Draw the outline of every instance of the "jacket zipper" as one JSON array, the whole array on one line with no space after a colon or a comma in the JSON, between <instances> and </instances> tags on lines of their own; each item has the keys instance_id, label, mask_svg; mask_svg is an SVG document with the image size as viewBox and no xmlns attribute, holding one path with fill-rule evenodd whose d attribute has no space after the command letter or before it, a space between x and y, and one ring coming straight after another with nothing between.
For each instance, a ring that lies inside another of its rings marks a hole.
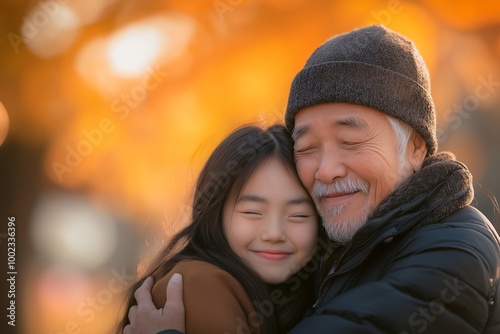
<instances>
[{"instance_id":1,"label":"jacket zipper","mask_svg":"<svg viewBox=\"0 0 500 334\"><path fill-rule=\"evenodd\" d=\"M348 253L350 247L348 247L335 263L329 274L323 281L320 285L319 289L320 295L312 307L316 308L326 294L326 291L323 291L323 289L326 284L328 280L339 274L339 272L334 271L340 261L344 256L344 255ZM374 244L373 248L366 252L364 256L355 264L349 268L342 271L341 270L340 274L345 273L359 266L368 256L371 252L379 243L388 238L393 237L393 233L390 235L385 235L377 240Z\"/></svg>"}]
</instances>

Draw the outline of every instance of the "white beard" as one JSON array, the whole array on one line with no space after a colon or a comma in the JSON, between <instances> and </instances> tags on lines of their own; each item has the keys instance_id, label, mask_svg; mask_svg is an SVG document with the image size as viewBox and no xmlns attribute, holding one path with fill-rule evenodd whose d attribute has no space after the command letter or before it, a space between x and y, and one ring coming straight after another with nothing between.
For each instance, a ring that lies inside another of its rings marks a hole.
<instances>
[{"instance_id":1,"label":"white beard","mask_svg":"<svg viewBox=\"0 0 500 334\"><path fill-rule=\"evenodd\" d=\"M369 205L367 209L359 218L355 219L349 218L343 219L337 218L344 210L347 204L343 204L343 205L332 207L331 206L321 209L318 206L318 210L322 218L323 225L330 239L341 244L345 244L352 240L352 238L357 231L366 223L369 215Z\"/></svg>"},{"instance_id":2,"label":"white beard","mask_svg":"<svg viewBox=\"0 0 500 334\"><path fill-rule=\"evenodd\" d=\"M324 227L329 237L334 241L344 244L350 241L359 228L363 226L367 221L370 211L370 203L367 203L365 211L357 219L350 218L342 219L338 218L344 211L348 204L346 203L336 206L323 205L321 202L322 197L333 193L348 192L348 193L360 191L367 194L370 186L361 180L342 179L334 182L328 185L321 183L316 183L313 188L312 196L316 205L318 211L322 218Z\"/></svg>"}]
</instances>

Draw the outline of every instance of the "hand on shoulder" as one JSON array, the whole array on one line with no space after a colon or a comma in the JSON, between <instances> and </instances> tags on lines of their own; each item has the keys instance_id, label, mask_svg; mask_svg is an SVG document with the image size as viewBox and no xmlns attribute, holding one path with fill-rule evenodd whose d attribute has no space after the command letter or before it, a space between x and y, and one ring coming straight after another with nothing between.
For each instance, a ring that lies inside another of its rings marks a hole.
<instances>
[{"instance_id":1,"label":"hand on shoulder","mask_svg":"<svg viewBox=\"0 0 500 334\"><path fill-rule=\"evenodd\" d=\"M137 305L132 306L129 311L128 316L130 323L123 329L123 334L156 334L164 331L168 329L172 329L181 332L185 332L184 307L182 297L183 285L182 276L179 274L174 274L170 280L166 290L167 300L163 308L157 309L152 300L151 291L153 285L153 281L152 277L148 277L143 283L139 289L137 289L134 295L137 301Z\"/></svg>"}]
</instances>

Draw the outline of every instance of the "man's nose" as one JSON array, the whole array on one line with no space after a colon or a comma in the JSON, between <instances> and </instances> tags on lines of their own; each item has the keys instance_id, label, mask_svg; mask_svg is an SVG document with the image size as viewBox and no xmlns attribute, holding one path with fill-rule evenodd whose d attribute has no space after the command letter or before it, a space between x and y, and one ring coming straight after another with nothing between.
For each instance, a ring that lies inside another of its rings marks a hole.
<instances>
[{"instance_id":1,"label":"man's nose","mask_svg":"<svg viewBox=\"0 0 500 334\"><path fill-rule=\"evenodd\" d=\"M325 184L331 184L335 178L342 178L346 176L347 170L346 166L339 155L332 151L325 151L322 155L318 168L315 175L315 179Z\"/></svg>"}]
</instances>

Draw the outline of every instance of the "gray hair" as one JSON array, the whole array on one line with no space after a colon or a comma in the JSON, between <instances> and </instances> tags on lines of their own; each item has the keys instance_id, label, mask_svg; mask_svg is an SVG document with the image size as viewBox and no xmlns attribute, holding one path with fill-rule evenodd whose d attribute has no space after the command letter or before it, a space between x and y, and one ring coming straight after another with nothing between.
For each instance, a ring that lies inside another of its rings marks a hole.
<instances>
[{"instance_id":1,"label":"gray hair","mask_svg":"<svg viewBox=\"0 0 500 334\"><path fill-rule=\"evenodd\" d=\"M384 115L392 127L396 136L396 140L398 156L400 164L403 166L406 164L405 157L406 150L410 137L414 130L411 126L404 122L398 119L388 115Z\"/></svg>"}]
</instances>

